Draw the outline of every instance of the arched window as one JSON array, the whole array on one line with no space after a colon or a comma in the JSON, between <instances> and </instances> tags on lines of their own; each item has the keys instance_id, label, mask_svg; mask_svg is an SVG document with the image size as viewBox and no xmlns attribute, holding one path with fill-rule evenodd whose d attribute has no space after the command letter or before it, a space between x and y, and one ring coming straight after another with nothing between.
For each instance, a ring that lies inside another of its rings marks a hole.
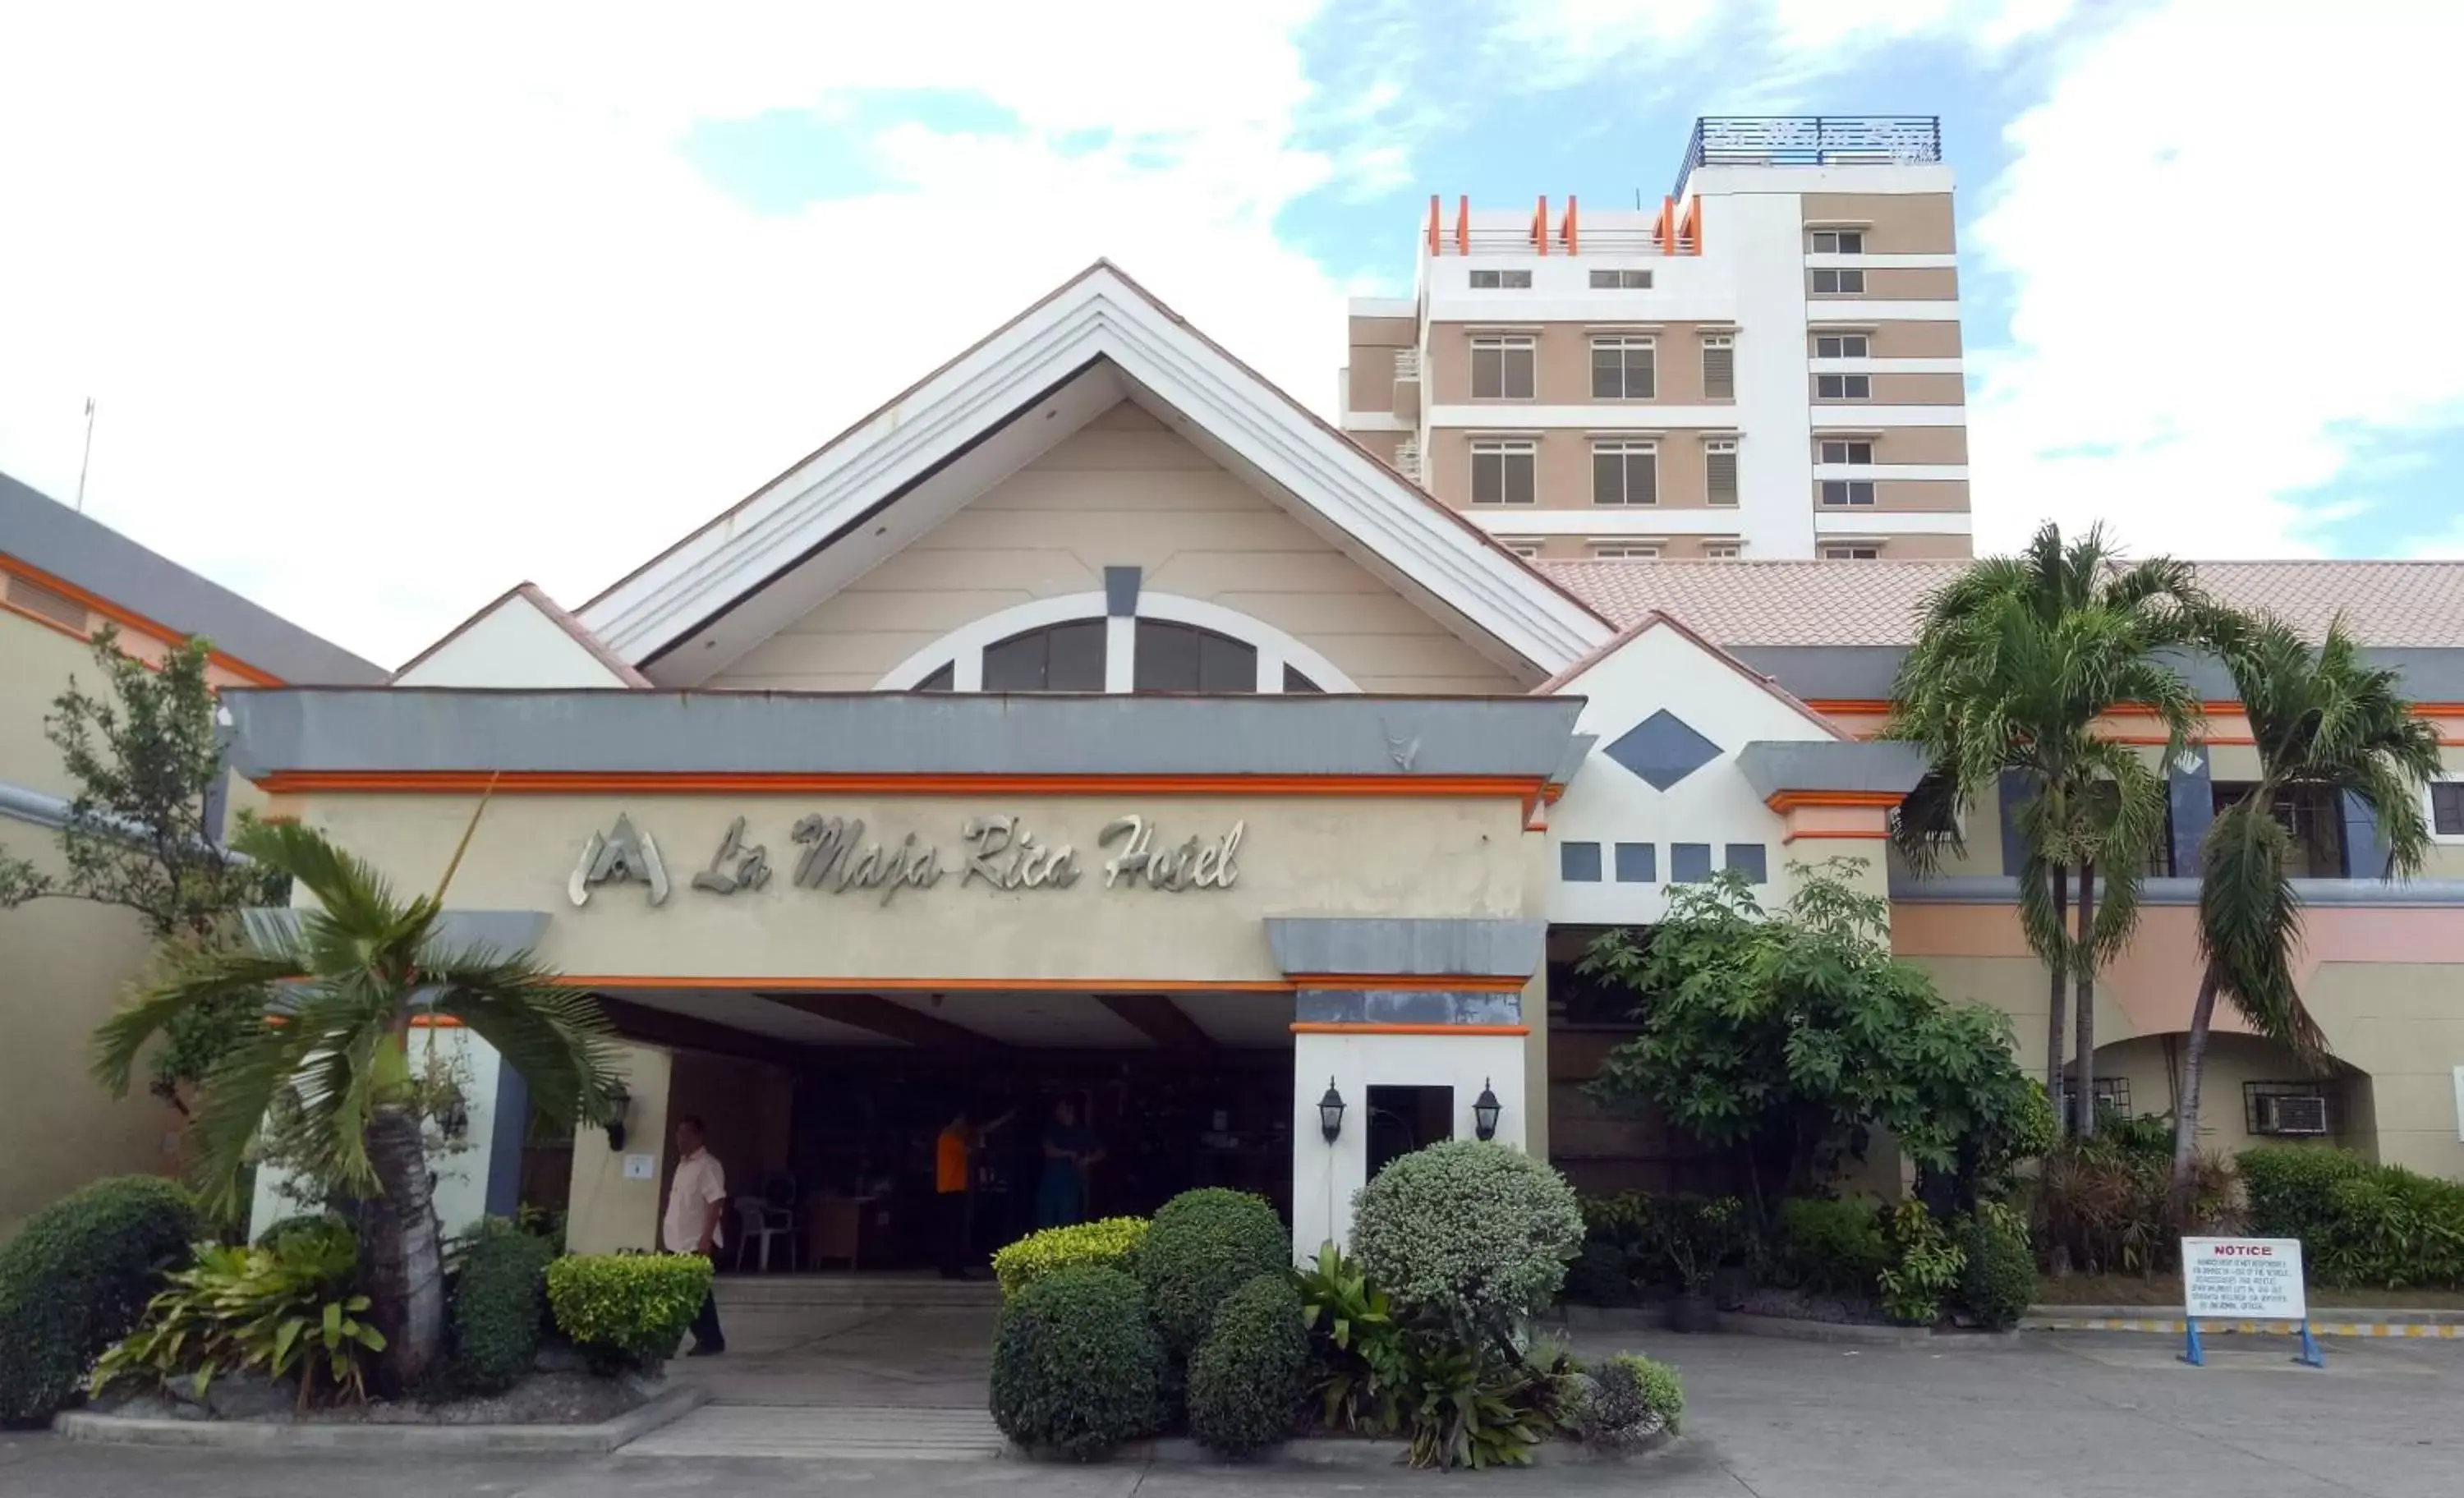
<instances>
[{"instance_id":1,"label":"arched window","mask_svg":"<svg viewBox=\"0 0 2464 1498\"><path fill-rule=\"evenodd\" d=\"M879 679L877 690L944 693L1112 692L1225 694L1351 694L1359 690L1343 672L1307 644L1251 616L1213 603L1142 590L1130 615L1116 614L1107 594L1095 593L1041 599L1003 609L949 631Z\"/></svg>"},{"instance_id":2,"label":"arched window","mask_svg":"<svg viewBox=\"0 0 2464 1498\"><path fill-rule=\"evenodd\" d=\"M1174 692L1235 694L1258 691L1258 651L1253 645L1192 625L1140 618L1135 625L1133 691L1141 693Z\"/></svg>"},{"instance_id":3,"label":"arched window","mask_svg":"<svg viewBox=\"0 0 2464 1498\"><path fill-rule=\"evenodd\" d=\"M1102 693L1106 686L1107 623L1102 619L1074 621L1023 631L985 647L982 653L982 690L995 693L1068 692Z\"/></svg>"}]
</instances>

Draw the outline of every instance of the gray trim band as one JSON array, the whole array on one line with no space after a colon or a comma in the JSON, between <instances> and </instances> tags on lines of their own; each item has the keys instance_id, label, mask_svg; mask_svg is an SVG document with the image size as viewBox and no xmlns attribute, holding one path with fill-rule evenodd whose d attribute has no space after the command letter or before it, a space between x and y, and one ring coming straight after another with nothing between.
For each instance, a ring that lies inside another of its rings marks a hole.
<instances>
[{"instance_id":1,"label":"gray trim band","mask_svg":"<svg viewBox=\"0 0 2464 1498\"><path fill-rule=\"evenodd\" d=\"M1728 645L1729 653L1797 696L1817 699L1882 699L1889 698L1906 646L1771 646ZM2397 671L2405 693L2418 701L2464 701L2464 647L2365 647L2360 653L2365 663ZM2202 656L2172 659L2195 694L2207 701L2233 700L2237 694L2229 672L2215 660Z\"/></svg>"},{"instance_id":2,"label":"gray trim band","mask_svg":"<svg viewBox=\"0 0 2464 1498\"><path fill-rule=\"evenodd\" d=\"M484 948L501 957L534 949L550 919L548 913L526 911L443 911L428 950L431 951L459 952ZM262 948L297 933L303 912L294 908L253 908L241 911L242 923L252 942Z\"/></svg>"},{"instance_id":3,"label":"gray trim band","mask_svg":"<svg viewBox=\"0 0 2464 1498\"><path fill-rule=\"evenodd\" d=\"M1412 698L1345 694L1197 696L464 691L401 688L228 690L234 762L251 777L284 771L373 772L574 771L610 773L1115 774L1529 778L1540 782L1559 770L1583 702L1580 697Z\"/></svg>"},{"instance_id":4,"label":"gray trim band","mask_svg":"<svg viewBox=\"0 0 2464 1498\"><path fill-rule=\"evenodd\" d=\"M2385 881L2381 880L2298 878L2290 882L2304 905L2358 907L2464 907L2464 880ZM1911 878L1895 874L1889 884L1889 897L1897 903L2010 905L2017 900L2017 879L2010 877L1960 876ZM2142 904L2151 906L2196 906L2200 883L2195 877L2148 878L2142 883Z\"/></svg>"},{"instance_id":5,"label":"gray trim band","mask_svg":"<svg viewBox=\"0 0 2464 1498\"><path fill-rule=\"evenodd\" d=\"M1925 752L1916 744L1896 740L1749 741L1737 755L1737 765L1756 793L1766 799L1785 791L1848 791L1905 794L1914 788L1925 769Z\"/></svg>"},{"instance_id":6,"label":"gray trim band","mask_svg":"<svg viewBox=\"0 0 2464 1498\"><path fill-rule=\"evenodd\" d=\"M1299 1023L1364 1024L1467 1025L1515 1024L1522 1023L1521 994L1468 991L1429 991L1303 989L1296 994L1295 1018Z\"/></svg>"},{"instance_id":7,"label":"gray trim band","mask_svg":"<svg viewBox=\"0 0 2464 1498\"><path fill-rule=\"evenodd\" d=\"M1279 916L1265 920L1271 950L1280 969L1287 974L1529 978L1545 960L1545 922L1507 919L1308 916Z\"/></svg>"}]
</instances>

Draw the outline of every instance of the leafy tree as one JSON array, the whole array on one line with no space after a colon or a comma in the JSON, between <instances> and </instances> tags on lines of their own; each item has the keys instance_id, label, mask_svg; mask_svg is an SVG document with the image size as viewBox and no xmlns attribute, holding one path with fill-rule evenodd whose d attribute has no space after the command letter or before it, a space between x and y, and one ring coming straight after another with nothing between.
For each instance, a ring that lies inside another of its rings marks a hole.
<instances>
[{"instance_id":1,"label":"leafy tree","mask_svg":"<svg viewBox=\"0 0 2464 1498\"><path fill-rule=\"evenodd\" d=\"M96 1074L124 1092L135 1055L181 1013L237 995L267 995L255 1023L207 1076L197 1125L204 1184L230 1203L250 1147L284 1092L321 1140L323 1170L372 1199L363 1236L386 1369L396 1389L418 1385L440 1355L444 1314L441 1253L408 1034L416 1015L456 1019L520 1073L542 1107L597 1121L607 1116L612 1050L605 1019L590 997L565 988L529 955L447 945L441 927L450 866L437 892L399 900L378 870L307 827L287 824L252 826L237 839L238 850L297 882L316 902L286 920L253 922L247 940L189 949L183 963L96 1032Z\"/></svg>"},{"instance_id":2,"label":"leafy tree","mask_svg":"<svg viewBox=\"0 0 2464 1498\"><path fill-rule=\"evenodd\" d=\"M1898 820L1899 843L1915 867L1927 869L1957 843L1956 811L1991 801L2005 771L2018 775L2028 795L2015 819L2024 848L2018 905L2027 940L2050 970L2047 1090L2062 1088L2066 984L2076 987L2076 1133L2094 1135L2094 982L2100 967L2124 946L2136 926L2144 868L2166 826L2167 785L2161 767L2178 758L2200 719L2199 702L2170 660L2170 652L2198 643L2208 611L2189 566L2163 558L2125 565L2100 527L2070 542L2049 521L2019 556L1981 560L1935 595L1896 683L1889 736L1924 744L1932 760L1927 777ZM2166 754L2158 764L2097 731L2099 720L2127 703L2152 712L2166 733Z\"/></svg>"},{"instance_id":3,"label":"leafy tree","mask_svg":"<svg viewBox=\"0 0 2464 1498\"><path fill-rule=\"evenodd\" d=\"M91 694L73 677L46 718L46 731L77 789L58 837L66 873L54 877L0 849L0 909L47 898L77 898L136 913L158 943L213 940L233 910L283 901L283 876L236 853L215 827L209 807L227 774L215 731L216 704L207 676L208 644L195 639L169 650L158 670L121 651L116 628L105 627L92 641L103 690ZM155 1057L150 1090L186 1111L182 1092L209 1071L254 1007L246 995L183 1013Z\"/></svg>"},{"instance_id":4,"label":"leafy tree","mask_svg":"<svg viewBox=\"0 0 2464 1498\"><path fill-rule=\"evenodd\" d=\"M1833 859L1818 867L1793 864L1799 889L1782 911L1766 914L1742 875L1727 872L1708 883L1671 887L1668 916L1653 931L1616 930L1599 936L1580 965L1634 993L1641 1033L1611 1052L1588 1090L1605 1106L1629 1112L1657 1107L1671 1125L1741 1157L1759 1204L1813 1185L1822 1168L1861 1148L1872 1130L1887 1129L1943 1194L1972 1200L2019 1159L2050 1144L2053 1121L2041 1091L2015 1063L2006 1018L1986 1006L1946 1004L1924 971L1889 953L1886 902L1852 883L1860 861Z\"/></svg>"},{"instance_id":5,"label":"leafy tree","mask_svg":"<svg viewBox=\"0 0 2464 1498\"><path fill-rule=\"evenodd\" d=\"M2407 877L2419 870L2430 837L2421 807L2421 787L2442 770L2437 732L2400 693L2396 672L2365 665L2339 619L2315 651L2279 620L2219 612L2210 620L2210 643L2233 678L2261 761L2261 779L2250 794L2217 815L2202 844L2198 928L2204 965L2184 1053L2184 1075L2173 1141L2171 1201L2177 1218L2192 1186L2204 1057L2217 999L2226 997L2257 1033L2316 1063L2325 1055L2327 1044L2296 990L2293 955L2300 939L2300 904L2288 877L2291 836L2271 810L2288 791L2353 797L2370 811L2387 854L2385 877Z\"/></svg>"}]
</instances>

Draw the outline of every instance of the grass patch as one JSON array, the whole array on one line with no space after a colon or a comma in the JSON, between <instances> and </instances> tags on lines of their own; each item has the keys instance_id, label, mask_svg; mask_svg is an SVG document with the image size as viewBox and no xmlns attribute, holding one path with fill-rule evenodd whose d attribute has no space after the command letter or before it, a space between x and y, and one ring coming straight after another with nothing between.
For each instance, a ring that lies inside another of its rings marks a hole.
<instances>
[{"instance_id":1,"label":"grass patch","mask_svg":"<svg viewBox=\"0 0 2464 1498\"><path fill-rule=\"evenodd\" d=\"M2179 1310L2183 1303L2182 1280L2176 1273L2145 1278L2127 1275L2089 1276L2076 1275L2061 1279L2038 1277L2035 1303L2038 1305L2150 1307ZM2312 1286L2307 1292L2311 1307L2464 1310L2464 1291L2422 1289L2395 1290L2374 1289L2332 1289Z\"/></svg>"}]
</instances>

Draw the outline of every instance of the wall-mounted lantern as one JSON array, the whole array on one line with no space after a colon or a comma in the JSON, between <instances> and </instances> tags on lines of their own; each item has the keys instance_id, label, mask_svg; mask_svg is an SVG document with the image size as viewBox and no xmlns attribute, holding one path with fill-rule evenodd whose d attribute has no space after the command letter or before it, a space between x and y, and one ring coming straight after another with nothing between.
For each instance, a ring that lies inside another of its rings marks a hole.
<instances>
[{"instance_id":1,"label":"wall-mounted lantern","mask_svg":"<svg viewBox=\"0 0 2464 1498\"><path fill-rule=\"evenodd\" d=\"M1502 1112L1502 1104L1493 1091L1488 1079L1485 1079L1484 1088L1473 1105L1477 1139L1489 1142L1494 1139Z\"/></svg>"},{"instance_id":2,"label":"wall-mounted lantern","mask_svg":"<svg viewBox=\"0 0 2464 1498\"><path fill-rule=\"evenodd\" d=\"M624 1151L627 1135L627 1124L631 1097L628 1088L620 1078L609 1083L605 1095L609 1107L610 1112L605 1131L611 1152Z\"/></svg>"},{"instance_id":3,"label":"wall-mounted lantern","mask_svg":"<svg viewBox=\"0 0 2464 1498\"><path fill-rule=\"evenodd\" d=\"M1334 1080L1331 1076L1329 1086L1317 1106L1324 1138L1331 1145L1339 1137L1346 1103L1334 1086Z\"/></svg>"}]
</instances>

